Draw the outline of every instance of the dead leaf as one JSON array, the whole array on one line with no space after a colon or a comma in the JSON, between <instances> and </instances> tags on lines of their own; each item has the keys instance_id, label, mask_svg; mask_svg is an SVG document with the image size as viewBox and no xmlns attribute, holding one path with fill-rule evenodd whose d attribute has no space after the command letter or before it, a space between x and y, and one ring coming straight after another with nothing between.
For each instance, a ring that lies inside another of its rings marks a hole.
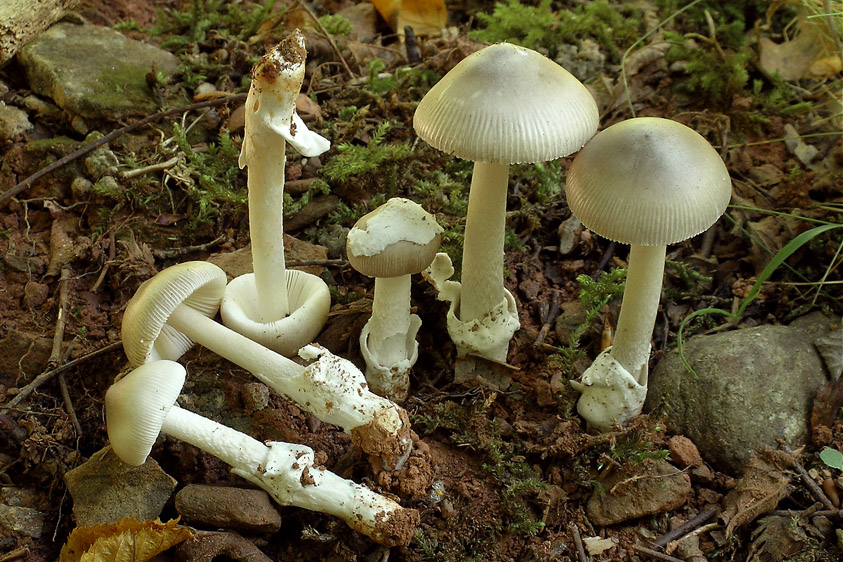
<instances>
[{"instance_id":1,"label":"dead leaf","mask_svg":"<svg viewBox=\"0 0 843 562\"><path fill-rule=\"evenodd\" d=\"M724 498L721 519L726 526L726 538L730 537L736 529L753 521L758 517L775 509L780 500L789 495L791 489L790 482L790 475L787 471L795 466L795 458L790 454L767 447L761 447L752 457L744 470L743 476L732 491Z\"/></svg>"},{"instance_id":2,"label":"dead leaf","mask_svg":"<svg viewBox=\"0 0 843 562\"><path fill-rule=\"evenodd\" d=\"M444 0L371 0L371 2L393 30L402 35L405 27L410 26L416 35L438 35L447 23L447 11Z\"/></svg>"},{"instance_id":3,"label":"dead leaf","mask_svg":"<svg viewBox=\"0 0 843 562\"><path fill-rule=\"evenodd\" d=\"M760 520L758 528L753 531L752 542L747 560L751 562L777 562L791 558L802 552L809 542L809 538L800 526L797 519L796 525L791 517L769 516Z\"/></svg>"},{"instance_id":4,"label":"dead leaf","mask_svg":"<svg viewBox=\"0 0 843 562\"><path fill-rule=\"evenodd\" d=\"M770 74L776 72L786 80L796 80L805 78L818 79L825 79L840 73L843 68L843 62L832 37L828 32L824 18L808 18L806 13L800 13L794 36L791 40L778 44L763 35L759 40L759 65L762 70ZM781 6L788 2L773 4L768 12L768 19ZM799 6L800 12L805 12L804 7Z\"/></svg>"},{"instance_id":5,"label":"dead leaf","mask_svg":"<svg viewBox=\"0 0 843 562\"><path fill-rule=\"evenodd\" d=\"M75 231L78 218L71 215L62 215L54 220L51 227L50 238L50 258L46 274L48 276L57 276L60 272L62 267L71 262L76 256L72 235Z\"/></svg>"},{"instance_id":6,"label":"dead leaf","mask_svg":"<svg viewBox=\"0 0 843 562\"><path fill-rule=\"evenodd\" d=\"M175 545L193 537L189 529L177 525L177 519L162 524L160 520L140 522L133 519L124 519L114 524L100 525L75 529L70 535L60 554L60 562L144 562Z\"/></svg>"},{"instance_id":7,"label":"dead leaf","mask_svg":"<svg viewBox=\"0 0 843 562\"><path fill-rule=\"evenodd\" d=\"M296 111L302 119L307 120L308 117L313 117L318 125L321 125L322 121L321 107L309 97L305 94L301 93L297 96L295 104Z\"/></svg>"}]
</instances>

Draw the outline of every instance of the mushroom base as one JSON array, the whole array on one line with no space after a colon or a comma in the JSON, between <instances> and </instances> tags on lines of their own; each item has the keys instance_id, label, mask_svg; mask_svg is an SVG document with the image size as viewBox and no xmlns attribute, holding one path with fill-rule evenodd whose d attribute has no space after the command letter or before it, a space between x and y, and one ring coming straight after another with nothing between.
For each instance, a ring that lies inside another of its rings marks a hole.
<instances>
[{"instance_id":1,"label":"mushroom base","mask_svg":"<svg viewBox=\"0 0 843 562\"><path fill-rule=\"evenodd\" d=\"M582 393L577 405L577 411L591 426L603 432L611 430L613 424L623 425L636 417L641 413L647 395L647 385L638 383L635 376L627 371L611 354L611 346L600 354L582 376L581 381L570 381L573 388Z\"/></svg>"},{"instance_id":2,"label":"mushroom base","mask_svg":"<svg viewBox=\"0 0 843 562\"><path fill-rule=\"evenodd\" d=\"M262 311L257 296L254 273L244 274L234 279L227 285L220 309L223 322L226 326L258 343L283 355L290 357L294 356L300 348L312 342L325 324L330 308L330 294L326 284L319 277L302 271L287 269L286 274L286 288L291 312L288 316L269 322L260 321Z\"/></svg>"},{"instance_id":3,"label":"mushroom base","mask_svg":"<svg viewBox=\"0 0 843 562\"><path fill-rule=\"evenodd\" d=\"M417 315L411 314L409 330L406 335L404 359L389 365L382 363L376 355L370 348L368 343L369 339L370 323L368 322L364 327L359 338L361 353L367 365L365 375L370 389L376 394L397 402L402 402L408 395L410 383L409 378L409 372L418 358L418 343L415 338L422 321Z\"/></svg>"}]
</instances>

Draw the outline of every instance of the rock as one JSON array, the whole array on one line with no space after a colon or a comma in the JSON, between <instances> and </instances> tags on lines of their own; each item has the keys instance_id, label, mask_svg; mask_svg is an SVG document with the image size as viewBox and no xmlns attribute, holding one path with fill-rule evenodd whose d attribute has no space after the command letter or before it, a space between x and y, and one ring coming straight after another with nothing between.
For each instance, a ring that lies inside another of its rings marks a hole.
<instances>
[{"instance_id":1,"label":"rock","mask_svg":"<svg viewBox=\"0 0 843 562\"><path fill-rule=\"evenodd\" d=\"M11 506L0 503L0 528L19 533L34 538L39 538L42 534L45 521L45 514L35 509L25 507Z\"/></svg>"},{"instance_id":2,"label":"rock","mask_svg":"<svg viewBox=\"0 0 843 562\"><path fill-rule=\"evenodd\" d=\"M600 489L591 495L586 506L586 512L592 524L600 526L606 526L654 514L671 511L682 506L692 490L689 477L666 461L656 460L645 460L644 462L631 465L634 472L626 471L616 471L600 483Z\"/></svg>"},{"instance_id":3,"label":"rock","mask_svg":"<svg viewBox=\"0 0 843 562\"><path fill-rule=\"evenodd\" d=\"M44 304L49 296L49 286L45 284L34 281L28 281L24 287L23 306L30 309L38 308L43 304Z\"/></svg>"},{"instance_id":4,"label":"rock","mask_svg":"<svg viewBox=\"0 0 843 562\"><path fill-rule=\"evenodd\" d=\"M69 114L92 120L113 120L156 112L158 108L146 81L146 74L154 70L166 75L174 72L178 65L178 57L149 44L127 38L117 31L104 27L61 22L53 26L22 49L17 58L25 69L32 91L51 98Z\"/></svg>"},{"instance_id":5,"label":"rock","mask_svg":"<svg viewBox=\"0 0 843 562\"><path fill-rule=\"evenodd\" d=\"M86 199L90 194L93 184L90 180L82 176L78 176L71 182L71 191L74 199L80 201Z\"/></svg>"},{"instance_id":6,"label":"rock","mask_svg":"<svg viewBox=\"0 0 843 562\"><path fill-rule=\"evenodd\" d=\"M668 442L668 447L670 454L672 460L677 463L680 468L686 468L690 466L702 463L702 460L699 451L694 443L685 436L678 435L670 438Z\"/></svg>"},{"instance_id":7,"label":"rock","mask_svg":"<svg viewBox=\"0 0 843 562\"><path fill-rule=\"evenodd\" d=\"M0 100L0 141L5 141L13 139L15 137L26 133L33 129L33 125L29 121L27 113L19 108L12 106L8 106Z\"/></svg>"},{"instance_id":8,"label":"rock","mask_svg":"<svg viewBox=\"0 0 843 562\"><path fill-rule=\"evenodd\" d=\"M4 63L15 55L20 47L57 21L69 10L79 4L79 0L40 0L36 2L29 0L4 0L0 5L0 64Z\"/></svg>"},{"instance_id":9,"label":"rock","mask_svg":"<svg viewBox=\"0 0 843 562\"><path fill-rule=\"evenodd\" d=\"M29 380L42 372L46 366L52 351L52 339L38 335L26 332L9 327L7 334L0 341L0 372L15 377L19 374L25 375L25 381Z\"/></svg>"},{"instance_id":10,"label":"rock","mask_svg":"<svg viewBox=\"0 0 843 562\"><path fill-rule=\"evenodd\" d=\"M228 559L244 562L272 562L272 560L262 552L250 541L234 533L208 532L200 531L195 533L195 540L182 542L175 548L178 560L188 560L192 562L212 562L217 560Z\"/></svg>"},{"instance_id":11,"label":"rock","mask_svg":"<svg viewBox=\"0 0 843 562\"><path fill-rule=\"evenodd\" d=\"M96 453L86 462L65 474L64 478L74 503L73 512L78 526L83 527L99 524L113 523L128 517L141 521L153 520L158 517L176 486L176 481L164 472L154 460L150 458L141 466L131 466L121 461L113 452L109 445Z\"/></svg>"},{"instance_id":12,"label":"rock","mask_svg":"<svg viewBox=\"0 0 843 562\"><path fill-rule=\"evenodd\" d=\"M645 411L657 410L665 415L671 429L690 438L698 447L704 459L723 472L738 474L758 445L775 446L779 438L795 447L806 443L809 437L809 417L813 400L818 390L828 380L823 363L813 344L818 335L816 329L818 322L803 324L807 329L775 325L768 325L705 336L696 336L689 339L685 352L698 377L687 372L676 353L669 354L658 365L651 375Z\"/></svg>"},{"instance_id":13,"label":"rock","mask_svg":"<svg viewBox=\"0 0 843 562\"><path fill-rule=\"evenodd\" d=\"M837 329L816 339L814 344L824 361L828 370L831 379L835 381L839 379L843 373L843 329Z\"/></svg>"},{"instance_id":14,"label":"rock","mask_svg":"<svg viewBox=\"0 0 843 562\"><path fill-rule=\"evenodd\" d=\"M281 517L273 505L268 494L264 490L191 484L179 491L175 499L176 510L185 522L206 527L233 529L253 533L272 533L278 531L281 525Z\"/></svg>"}]
</instances>

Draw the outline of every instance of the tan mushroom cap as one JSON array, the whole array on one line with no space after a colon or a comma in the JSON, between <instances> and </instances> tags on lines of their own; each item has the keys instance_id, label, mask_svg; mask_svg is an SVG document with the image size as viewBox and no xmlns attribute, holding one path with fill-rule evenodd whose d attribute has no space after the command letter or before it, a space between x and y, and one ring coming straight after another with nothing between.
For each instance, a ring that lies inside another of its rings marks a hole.
<instances>
[{"instance_id":1,"label":"tan mushroom cap","mask_svg":"<svg viewBox=\"0 0 843 562\"><path fill-rule=\"evenodd\" d=\"M576 156L568 172L566 183L567 200L572 213L587 227L601 236L621 243L644 246L662 246L686 240L708 229L724 212L731 198L731 180L727 169L716 150L697 132L677 122L660 118L642 117L619 122L596 134Z\"/></svg>"},{"instance_id":2,"label":"tan mushroom cap","mask_svg":"<svg viewBox=\"0 0 843 562\"><path fill-rule=\"evenodd\" d=\"M105 400L108 436L113 450L122 461L137 466L145 462L162 428L165 419L178 398L185 380L185 370L183 366L172 361L161 360L147 363L137 368L113 384L106 393Z\"/></svg>"},{"instance_id":3,"label":"tan mushroom cap","mask_svg":"<svg viewBox=\"0 0 843 562\"><path fill-rule=\"evenodd\" d=\"M176 360L193 345L193 341L184 334L165 324L173 311L182 304L197 310L209 318L215 316L219 308L225 289L227 279L225 274L217 265L200 261L190 261L169 267L143 283L130 301L124 313L121 332L124 349L131 365L136 367L151 360L163 359Z\"/></svg>"},{"instance_id":4,"label":"tan mushroom cap","mask_svg":"<svg viewBox=\"0 0 843 562\"><path fill-rule=\"evenodd\" d=\"M369 277L391 278L419 273L431 264L440 245L442 228L436 221L434 217L415 202L402 198L393 198L371 212L360 218L348 234L347 243L347 254L349 262L355 270Z\"/></svg>"},{"instance_id":5,"label":"tan mushroom cap","mask_svg":"<svg viewBox=\"0 0 843 562\"><path fill-rule=\"evenodd\" d=\"M428 92L419 104L414 116L414 128L419 136L438 150L475 162L510 164L547 161L571 154L581 148L596 131L599 118L597 106L588 89L561 66L533 50L506 43L501 43L487 47L468 56L460 62Z\"/></svg>"}]
</instances>

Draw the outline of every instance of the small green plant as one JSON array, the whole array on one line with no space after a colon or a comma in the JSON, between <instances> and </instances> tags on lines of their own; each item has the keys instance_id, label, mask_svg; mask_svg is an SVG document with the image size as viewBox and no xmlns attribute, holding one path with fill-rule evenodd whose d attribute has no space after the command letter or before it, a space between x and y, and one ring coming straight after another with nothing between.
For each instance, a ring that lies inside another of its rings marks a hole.
<instances>
[{"instance_id":1,"label":"small green plant","mask_svg":"<svg viewBox=\"0 0 843 562\"><path fill-rule=\"evenodd\" d=\"M820 459L826 466L843 471L843 453L835 449L826 446L819 454Z\"/></svg>"},{"instance_id":2,"label":"small green plant","mask_svg":"<svg viewBox=\"0 0 843 562\"><path fill-rule=\"evenodd\" d=\"M185 157L189 174L182 179L187 193L191 201L198 206L198 210L189 214L191 226L195 227L203 223L208 223L212 217L218 213L221 204L228 203L245 208L248 201L246 193L232 188L240 171L237 163L240 150L231 139L227 131L220 132L217 144L210 143L206 152L194 151L187 139L186 131L176 123L173 128L173 139Z\"/></svg>"},{"instance_id":3,"label":"small green plant","mask_svg":"<svg viewBox=\"0 0 843 562\"><path fill-rule=\"evenodd\" d=\"M552 11L550 0L543 0L536 6L525 5L518 0L508 0L504 2L496 2L492 14L478 13L476 18L485 27L468 33L472 38L490 43L509 42L545 52L552 58L556 58L560 45L573 43L586 38L593 38L607 49L615 62L619 56L618 49L632 42L641 24L641 19L636 11L623 12L605 0L585 3L568 10Z\"/></svg>"},{"instance_id":4,"label":"small green plant","mask_svg":"<svg viewBox=\"0 0 843 562\"><path fill-rule=\"evenodd\" d=\"M381 59L375 58L369 63L366 88L374 94L381 95L393 91L417 88L426 91L442 77L438 73L421 67L402 66L386 77L381 77L380 73L386 69L386 65Z\"/></svg>"},{"instance_id":5,"label":"small green plant","mask_svg":"<svg viewBox=\"0 0 843 562\"><path fill-rule=\"evenodd\" d=\"M358 179L375 170L379 170L381 179L386 178L382 181L388 181L391 176L397 175L397 163L408 156L411 150L410 146L406 143L384 143L386 135L390 128L390 123L385 121L376 128L368 145L362 146L350 143L342 143L336 147L340 154L329 160L321 170L321 174L327 181L342 184ZM387 191L396 186L384 185L383 189Z\"/></svg>"},{"instance_id":6,"label":"small green plant","mask_svg":"<svg viewBox=\"0 0 843 562\"><path fill-rule=\"evenodd\" d=\"M346 36L353 30L353 23L341 14L327 14L320 17L319 22L329 34L337 36Z\"/></svg>"},{"instance_id":7,"label":"small green plant","mask_svg":"<svg viewBox=\"0 0 843 562\"><path fill-rule=\"evenodd\" d=\"M176 50L183 50L193 43L205 41L208 31L213 30L224 35L228 35L244 41L252 36L269 16L273 7L277 0L268 0L263 4L254 4L249 11L245 11L240 4L221 0L191 0L189 10L183 11L169 9L157 11L157 23L148 32L153 35L169 34L168 38L162 43L161 47Z\"/></svg>"},{"instance_id":8,"label":"small green plant","mask_svg":"<svg viewBox=\"0 0 843 562\"><path fill-rule=\"evenodd\" d=\"M628 270L624 268L615 268L607 273L601 273L600 278L596 281L587 275L578 275L577 280L580 285L579 299L583 305L585 313L584 319L571 334L566 346L558 348L557 352L551 356L552 361L559 363L562 368L569 371L578 360L586 357L585 352L579 347L580 339L588 329L592 322L600 313L604 306L613 300L622 297L625 287L625 282Z\"/></svg>"},{"instance_id":9,"label":"small green plant","mask_svg":"<svg viewBox=\"0 0 843 562\"><path fill-rule=\"evenodd\" d=\"M681 323L677 333L677 346L680 358L684 366L696 378L695 372L684 354L684 331L689 322L700 316L720 315L725 317L732 323L737 323L743 316L747 308L760 294L762 286L777 269L794 253L802 247L824 233L834 229L843 228L843 224L831 223L825 223L802 233L794 238L775 254L771 260L758 276L755 283L734 313L720 308L706 308L697 310L688 315Z\"/></svg>"}]
</instances>

